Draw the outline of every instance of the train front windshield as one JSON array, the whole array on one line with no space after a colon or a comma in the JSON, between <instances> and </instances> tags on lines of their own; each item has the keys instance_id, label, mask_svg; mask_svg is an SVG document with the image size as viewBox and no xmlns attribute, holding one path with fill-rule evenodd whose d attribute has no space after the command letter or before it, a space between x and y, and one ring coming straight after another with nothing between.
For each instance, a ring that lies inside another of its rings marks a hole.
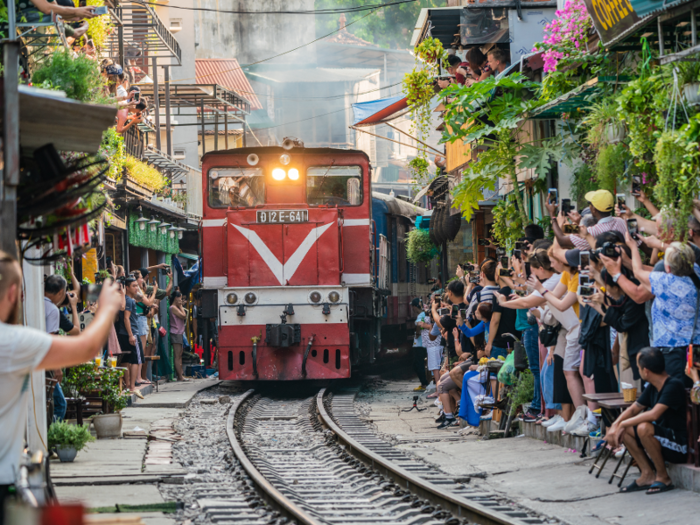
<instances>
[{"instance_id":1,"label":"train front windshield","mask_svg":"<svg viewBox=\"0 0 700 525\"><path fill-rule=\"evenodd\" d=\"M362 186L361 182L362 172L360 166L315 166L307 169L307 201L309 205L359 206L362 202Z\"/></svg>"},{"instance_id":2,"label":"train front windshield","mask_svg":"<svg viewBox=\"0 0 700 525\"><path fill-rule=\"evenodd\" d=\"M264 204L264 174L262 168L212 168L209 172L209 205L213 208L244 207L253 207L259 204Z\"/></svg>"}]
</instances>

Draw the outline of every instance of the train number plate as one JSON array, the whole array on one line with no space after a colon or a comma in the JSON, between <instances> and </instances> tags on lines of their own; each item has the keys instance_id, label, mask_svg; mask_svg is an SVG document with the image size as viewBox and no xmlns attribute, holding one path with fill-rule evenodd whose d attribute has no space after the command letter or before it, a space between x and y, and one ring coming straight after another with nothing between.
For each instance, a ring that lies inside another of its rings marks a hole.
<instances>
[{"instance_id":1,"label":"train number plate","mask_svg":"<svg viewBox=\"0 0 700 525\"><path fill-rule=\"evenodd\" d=\"M299 223L308 222L308 210L273 210L269 211L256 211L256 222L259 223L271 224L282 223Z\"/></svg>"}]
</instances>

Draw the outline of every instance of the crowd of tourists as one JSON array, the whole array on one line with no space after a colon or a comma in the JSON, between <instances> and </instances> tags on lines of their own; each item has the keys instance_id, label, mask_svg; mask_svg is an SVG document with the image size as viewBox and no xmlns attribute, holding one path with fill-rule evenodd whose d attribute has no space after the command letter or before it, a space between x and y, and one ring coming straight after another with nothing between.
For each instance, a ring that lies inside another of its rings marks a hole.
<instances>
[{"instance_id":1,"label":"crowd of tourists","mask_svg":"<svg viewBox=\"0 0 700 525\"><path fill-rule=\"evenodd\" d=\"M428 395L441 408L437 419L439 430L457 426L459 417L466 433L493 414L478 407L488 407L496 377L485 371L484 360L508 356L517 341L522 341L534 382L534 396L520 419L546 427L548 432L562 432L584 437L602 437L607 447L630 452L642 475L622 491L646 490L650 495L673 488L664 462L685 463L689 445L686 425L687 395L697 404L699 399L700 335L698 309L700 305L700 223L694 215L687 218L688 236L686 242L664 242L669 217L655 208L641 192L636 196L653 218L647 219L631 211L623 196L615 198L607 189L586 193L587 208L578 213L568 201L560 203L553 191L548 197L546 206L552 219L552 239L545 238L542 227L530 223L510 253L492 244L497 256L486 258L479 266L459 265L454 280L428 298L415 298L417 355L427 354L427 367L436 389ZM636 387L641 395L601 436L598 404L583 397L587 394L618 392Z\"/></svg>"}]
</instances>

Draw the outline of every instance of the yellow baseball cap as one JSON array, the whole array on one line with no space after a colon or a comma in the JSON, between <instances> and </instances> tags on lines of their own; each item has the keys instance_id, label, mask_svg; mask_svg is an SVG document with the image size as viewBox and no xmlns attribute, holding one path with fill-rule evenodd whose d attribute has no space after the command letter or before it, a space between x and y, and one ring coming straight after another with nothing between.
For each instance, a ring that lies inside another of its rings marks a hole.
<instances>
[{"instance_id":1,"label":"yellow baseball cap","mask_svg":"<svg viewBox=\"0 0 700 525\"><path fill-rule=\"evenodd\" d=\"M614 207L614 196L607 190L602 189L586 193L585 199L599 211L604 212L612 211Z\"/></svg>"}]
</instances>

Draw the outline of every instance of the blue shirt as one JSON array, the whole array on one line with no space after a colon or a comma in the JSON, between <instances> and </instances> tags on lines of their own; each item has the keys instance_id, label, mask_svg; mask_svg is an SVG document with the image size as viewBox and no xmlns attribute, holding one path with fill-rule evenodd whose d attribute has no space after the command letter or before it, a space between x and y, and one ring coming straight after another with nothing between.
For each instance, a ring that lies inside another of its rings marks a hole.
<instances>
[{"instance_id":1,"label":"blue shirt","mask_svg":"<svg viewBox=\"0 0 700 525\"><path fill-rule=\"evenodd\" d=\"M526 309L517 309L516 312L516 321L515 326L516 330L522 331L531 328L538 325L531 325L527 322L527 318L528 310Z\"/></svg>"},{"instance_id":2,"label":"blue shirt","mask_svg":"<svg viewBox=\"0 0 700 525\"><path fill-rule=\"evenodd\" d=\"M482 321L472 329L468 328L465 323L459 327L463 334L467 337L473 337L482 333L487 332L486 328L489 326Z\"/></svg>"},{"instance_id":3,"label":"blue shirt","mask_svg":"<svg viewBox=\"0 0 700 525\"><path fill-rule=\"evenodd\" d=\"M659 272L651 272L649 276L652 292L655 297L651 309L654 337L653 346L660 347L680 347L689 345L692 332L696 309L698 291L690 277L680 277L669 273ZM700 316L698 316L693 344L700 344ZM693 268L700 278L700 267L696 263Z\"/></svg>"}]
</instances>

